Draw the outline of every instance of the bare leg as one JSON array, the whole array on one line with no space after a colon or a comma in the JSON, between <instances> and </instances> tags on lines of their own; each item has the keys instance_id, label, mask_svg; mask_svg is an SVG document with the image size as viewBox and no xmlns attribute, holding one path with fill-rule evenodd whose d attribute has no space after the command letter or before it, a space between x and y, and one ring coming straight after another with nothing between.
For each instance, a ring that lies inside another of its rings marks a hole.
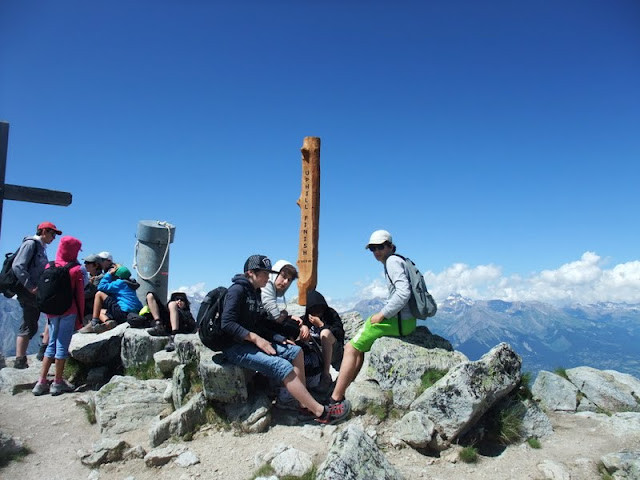
<instances>
[{"instance_id":1,"label":"bare leg","mask_svg":"<svg viewBox=\"0 0 640 480\"><path fill-rule=\"evenodd\" d=\"M294 370L297 377L301 380L302 384L306 386L306 376L304 368L304 354L301 349L299 353L295 358L293 362Z\"/></svg>"},{"instance_id":2,"label":"bare leg","mask_svg":"<svg viewBox=\"0 0 640 480\"><path fill-rule=\"evenodd\" d=\"M26 355L26 353L29 343L30 340L28 336L17 336L16 339L16 357L22 357Z\"/></svg>"},{"instance_id":3,"label":"bare leg","mask_svg":"<svg viewBox=\"0 0 640 480\"><path fill-rule=\"evenodd\" d=\"M62 382L64 368L66 360L67 359L55 359L55 382L58 383Z\"/></svg>"},{"instance_id":4,"label":"bare leg","mask_svg":"<svg viewBox=\"0 0 640 480\"><path fill-rule=\"evenodd\" d=\"M170 319L171 331L177 331L179 328L179 318L177 302L171 301L168 305L169 315Z\"/></svg>"},{"instance_id":5,"label":"bare leg","mask_svg":"<svg viewBox=\"0 0 640 480\"><path fill-rule=\"evenodd\" d=\"M330 376L330 370L333 352L334 345L337 340L331 331L327 329L322 330L320 335L322 352L323 356L323 375L326 377Z\"/></svg>"},{"instance_id":6,"label":"bare leg","mask_svg":"<svg viewBox=\"0 0 640 480\"><path fill-rule=\"evenodd\" d=\"M43 359L40 374L40 379L42 380L46 380L46 378L50 369L50 367L54 360L53 358L48 357L44 356Z\"/></svg>"},{"instance_id":7,"label":"bare leg","mask_svg":"<svg viewBox=\"0 0 640 480\"><path fill-rule=\"evenodd\" d=\"M324 412L324 406L315 400L306 388L304 381L304 363L302 352L294 359L294 369L284 380L284 385L288 392L304 407L313 412L316 417L321 416ZM299 378L297 371L299 368L299 363L302 363L303 378Z\"/></svg>"},{"instance_id":8,"label":"bare leg","mask_svg":"<svg viewBox=\"0 0 640 480\"><path fill-rule=\"evenodd\" d=\"M159 321L160 321L160 310L156 300L153 294L149 292L146 296L147 305L152 316L154 320Z\"/></svg>"},{"instance_id":9,"label":"bare leg","mask_svg":"<svg viewBox=\"0 0 640 480\"><path fill-rule=\"evenodd\" d=\"M347 388L357 376L362 366L364 359L364 352L361 352L356 349L348 342L344 350L344 355L336 385L332 394L332 399L336 401L343 400Z\"/></svg>"},{"instance_id":10,"label":"bare leg","mask_svg":"<svg viewBox=\"0 0 640 480\"><path fill-rule=\"evenodd\" d=\"M92 315L92 318L100 318L101 311L103 307L103 303L107 296L107 294L103 292L97 292L94 298L94 303Z\"/></svg>"},{"instance_id":11,"label":"bare leg","mask_svg":"<svg viewBox=\"0 0 640 480\"><path fill-rule=\"evenodd\" d=\"M48 322L47 322L44 329L41 343L44 345L48 345L49 341L49 326Z\"/></svg>"}]
</instances>

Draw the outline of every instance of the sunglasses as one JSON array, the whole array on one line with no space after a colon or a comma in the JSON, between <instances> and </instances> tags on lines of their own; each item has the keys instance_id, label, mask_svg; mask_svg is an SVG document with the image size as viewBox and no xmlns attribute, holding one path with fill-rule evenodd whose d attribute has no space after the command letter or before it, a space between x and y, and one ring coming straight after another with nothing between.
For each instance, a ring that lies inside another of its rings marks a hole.
<instances>
[{"instance_id":1,"label":"sunglasses","mask_svg":"<svg viewBox=\"0 0 640 480\"><path fill-rule=\"evenodd\" d=\"M371 245L367 248L372 252L379 251L381 251L387 246L384 244L380 244L376 245Z\"/></svg>"}]
</instances>

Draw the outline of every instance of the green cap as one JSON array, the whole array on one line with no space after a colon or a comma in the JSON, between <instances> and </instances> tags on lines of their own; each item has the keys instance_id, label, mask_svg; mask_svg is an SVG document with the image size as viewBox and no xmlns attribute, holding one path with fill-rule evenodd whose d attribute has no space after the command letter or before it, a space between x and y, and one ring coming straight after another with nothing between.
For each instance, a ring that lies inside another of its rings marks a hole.
<instances>
[{"instance_id":1,"label":"green cap","mask_svg":"<svg viewBox=\"0 0 640 480\"><path fill-rule=\"evenodd\" d=\"M128 268L124 266L120 266L115 272L115 276L121 279L128 279L131 277L131 273Z\"/></svg>"}]
</instances>

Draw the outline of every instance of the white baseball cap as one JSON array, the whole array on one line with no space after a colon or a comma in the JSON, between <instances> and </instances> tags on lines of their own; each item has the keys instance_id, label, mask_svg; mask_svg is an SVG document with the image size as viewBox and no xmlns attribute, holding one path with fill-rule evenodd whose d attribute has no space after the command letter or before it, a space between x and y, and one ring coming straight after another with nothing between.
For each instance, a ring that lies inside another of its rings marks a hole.
<instances>
[{"instance_id":1,"label":"white baseball cap","mask_svg":"<svg viewBox=\"0 0 640 480\"><path fill-rule=\"evenodd\" d=\"M104 251L97 254L97 256L101 258L103 260L108 260L113 262L113 258L111 253L107 251Z\"/></svg>"},{"instance_id":2,"label":"white baseball cap","mask_svg":"<svg viewBox=\"0 0 640 480\"><path fill-rule=\"evenodd\" d=\"M391 234L385 230L375 230L371 235L368 243L365 247L365 249L372 245L378 245L382 244L386 242L393 243Z\"/></svg>"}]
</instances>

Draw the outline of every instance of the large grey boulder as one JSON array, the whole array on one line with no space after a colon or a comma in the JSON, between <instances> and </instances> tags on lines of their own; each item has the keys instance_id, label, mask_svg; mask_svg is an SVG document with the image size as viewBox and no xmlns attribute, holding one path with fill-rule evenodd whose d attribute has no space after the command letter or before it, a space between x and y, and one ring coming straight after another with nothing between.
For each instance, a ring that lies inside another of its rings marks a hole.
<instances>
[{"instance_id":1,"label":"large grey boulder","mask_svg":"<svg viewBox=\"0 0 640 480\"><path fill-rule=\"evenodd\" d=\"M316 480L401 480L402 476L386 458L374 442L364 431L361 427L351 424L335 436L326 459L320 466L316 475Z\"/></svg>"},{"instance_id":2,"label":"large grey boulder","mask_svg":"<svg viewBox=\"0 0 640 480\"><path fill-rule=\"evenodd\" d=\"M175 336L176 351L181 364L197 364L198 374L203 383L203 389L208 400L224 403L244 402L248 399L247 382L253 373L240 367L235 366L227 362L221 352L215 352L203 345L197 334L180 334Z\"/></svg>"},{"instance_id":3,"label":"large grey boulder","mask_svg":"<svg viewBox=\"0 0 640 480\"><path fill-rule=\"evenodd\" d=\"M221 355L216 355L214 360L210 355L201 355L198 364L198 372L203 384L203 389L207 399L223 403L245 402L248 397L246 371L242 368L226 362Z\"/></svg>"},{"instance_id":4,"label":"large grey boulder","mask_svg":"<svg viewBox=\"0 0 640 480\"><path fill-rule=\"evenodd\" d=\"M640 479L640 450L631 450L607 454L601 457L602 464L609 474L612 475L615 480L636 480Z\"/></svg>"},{"instance_id":5,"label":"large grey boulder","mask_svg":"<svg viewBox=\"0 0 640 480\"><path fill-rule=\"evenodd\" d=\"M37 361L34 356L28 358L29 367L25 369L4 368L0 369L0 392L2 392L14 395L25 390L31 390L39 378L41 365L41 362Z\"/></svg>"},{"instance_id":6,"label":"large grey boulder","mask_svg":"<svg viewBox=\"0 0 640 480\"><path fill-rule=\"evenodd\" d=\"M113 438L104 437L93 444L91 451L85 452L80 452L79 455L83 464L91 468L95 468L102 464L119 461L123 459L124 452L131 447L124 440Z\"/></svg>"},{"instance_id":7,"label":"large grey boulder","mask_svg":"<svg viewBox=\"0 0 640 480\"><path fill-rule=\"evenodd\" d=\"M120 361L121 345L125 330L129 328L129 323L124 323L117 326L113 329L100 334L89 333L85 334L76 333L72 337L69 349L71 357L83 364L90 366L101 365L107 365Z\"/></svg>"},{"instance_id":8,"label":"large grey boulder","mask_svg":"<svg viewBox=\"0 0 640 480\"><path fill-rule=\"evenodd\" d=\"M525 439L533 437L538 438L545 438L551 436L553 433L553 427L550 420L544 412L540 408L537 403L529 400L522 401L524 412L522 419L521 436Z\"/></svg>"},{"instance_id":9,"label":"large grey boulder","mask_svg":"<svg viewBox=\"0 0 640 480\"><path fill-rule=\"evenodd\" d=\"M531 389L534 399L539 400L544 407L550 410L559 411L576 411L578 404L577 398L578 394L578 389L568 380L554 373L543 370L541 370L538 375Z\"/></svg>"},{"instance_id":10,"label":"large grey boulder","mask_svg":"<svg viewBox=\"0 0 640 480\"><path fill-rule=\"evenodd\" d=\"M188 371L186 365L180 364L174 369L172 377L171 398L174 408L177 409L182 408L184 399L191 389L191 385Z\"/></svg>"},{"instance_id":11,"label":"large grey boulder","mask_svg":"<svg viewBox=\"0 0 640 480\"><path fill-rule=\"evenodd\" d=\"M153 358L155 363L155 368L156 372L160 374L166 378L172 376L174 368L181 363L178 353L176 351L170 352L166 352L165 350L161 350L153 354Z\"/></svg>"},{"instance_id":12,"label":"large grey boulder","mask_svg":"<svg viewBox=\"0 0 640 480\"><path fill-rule=\"evenodd\" d=\"M144 462L147 467L156 467L164 465L188 450L186 446L182 444L171 444L164 447L155 449L147 453L144 457Z\"/></svg>"},{"instance_id":13,"label":"large grey boulder","mask_svg":"<svg viewBox=\"0 0 640 480\"><path fill-rule=\"evenodd\" d=\"M403 418L394 425L394 436L398 439L414 448L422 449L427 447L431 441L435 431L435 425L426 415L421 412L415 411L410 411Z\"/></svg>"},{"instance_id":14,"label":"large grey boulder","mask_svg":"<svg viewBox=\"0 0 640 480\"><path fill-rule=\"evenodd\" d=\"M620 384L626 385L630 389L632 394L638 399L640 400L640 379L637 378L629 374L624 373L613 370L604 370L604 373L609 374L612 376L614 380Z\"/></svg>"},{"instance_id":15,"label":"large grey boulder","mask_svg":"<svg viewBox=\"0 0 640 480\"><path fill-rule=\"evenodd\" d=\"M633 383L628 381L621 382L621 375L614 375L605 371L598 370L591 367L582 366L565 370L570 381L593 403L601 408L612 412L623 411L640 411L640 396L638 391L634 389Z\"/></svg>"},{"instance_id":16,"label":"large grey boulder","mask_svg":"<svg viewBox=\"0 0 640 480\"><path fill-rule=\"evenodd\" d=\"M477 361L463 363L453 367L447 374L427 390L411 404L411 410L420 411L433 421L438 433L432 440L430 447L440 450L447 448L457 437L473 426L482 415L498 401L511 392L521 379L521 359L507 343L500 343Z\"/></svg>"},{"instance_id":17,"label":"large grey boulder","mask_svg":"<svg viewBox=\"0 0 640 480\"><path fill-rule=\"evenodd\" d=\"M176 348L175 352L177 353L180 363L187 364L191 363L196 364L200 361L200 358L208 357L210 358L215 352L203 345L199 338L198 334L179 334L175 336L174 341Z\"/></svg>"},{"instance_id":18,"label":"large grey boulder","mask_svg":"<svg viewBox=\"0 0 640 480\"><path fill-rule=\"evenodd\" d=\"M351 384L347 390L345 396L351 404L351 410L355 413L365 413L371 408L387 408L391 401L390 395L387 395L382 389L378 383L372 380L366 380L364 381L357 381Z\"/></svg>"},{"instance_id":19,"label":"large grey boulder","mask_svg":"<svg viewBox=\"0 0 640 480\"><path fill-rule=\"evenodd\" d=\"M469 360L462 352L455 352L448 341L436 335L432 335L426 327L419 327L411 334L403 338L385 337L379 339L374 343L369 356L368 377L377 381L382 389L392 391L394 405L403 408L408 408L412 401L418 396L422 377L428 370L449 370L454 366Z\"/></svg>"},{"instance_id":20,"label":"large grey boulder","mask_svg":"<svg viewBox=\"0 0 640 480\"><path fill-rule=\"evenodd\" d=\"M156 352L163 350L170 338L169 336L150 336L145 329L129 328L124 333L121 346L121 360L124 367L127 368L134 366L144 365L152 361Z\"/></svg>"},{"instance_id":21,"label":"large grey boulder","mask_svg":"<svg viewBox=\"0 0 640 480\"><path fill-rule=\"evenodd\" d=\"M454 366L469 360L462 352L454 352L449 342L443 338L432 334L424 327L418 327L412 334L402 338L390 337L384 337L379 339L374 343L369 356L369 364L366 375L378 382L383 390L390 390L393 394L393 404L401 408L407 408L418 397L422 376L429 370L448 370Z\"/></svg>"},{"instance_id":22,"label":"large grey boulder","mask_svg":"<svg viewBox=\"0 0 640 480\"><path fill-rule=\"evenodd\" d=\"M151 447L156 447L168 439L172 436L183 436L188 433L192 433L196 428L205 423L205 413L207 402L203 393L198 393L192 398L181 408L155 423L150 430L149 434Z\"/></svg>"},{"instance_id":23,"label":"large grey boulder","mask_svg":"<svg viewBox=\"0 0 640 480\"><path fill-rule=\"evenodd\" d=\"M313 462L311 456L307 453L290 446L279 446L275 448L279 451L273 453L271 458L269 464L274 470L275 474L280 477L287 476L301 477L313 468Z\"/></svg>"},{"instance_id":24,"label":"large grey boulder","mask_svg":"<svg viewBox=\"0 0 640 480\"><path fill-rule=\"evenodd\" d=\"M224 411L227 418L237 426L239 430L248 433L259 433L267 430L271 422L271 400L264 394L259 394L251 398L246 402L235 402L224 406Z\"/></svg>"},{"instance_id":25,"label":"large grey boulder","mask_svg":"<svg viewBox=\"0 0 640 480\"><path fill-rule=\"evenodd\" d=\"M96 419L102 433L117 434L142 428L146 428L151 421L170 405L164 400L163 395L168 385L168 380L141 380L128 376L115 376L95 394Z\"/></svg>"}]
</instances>

